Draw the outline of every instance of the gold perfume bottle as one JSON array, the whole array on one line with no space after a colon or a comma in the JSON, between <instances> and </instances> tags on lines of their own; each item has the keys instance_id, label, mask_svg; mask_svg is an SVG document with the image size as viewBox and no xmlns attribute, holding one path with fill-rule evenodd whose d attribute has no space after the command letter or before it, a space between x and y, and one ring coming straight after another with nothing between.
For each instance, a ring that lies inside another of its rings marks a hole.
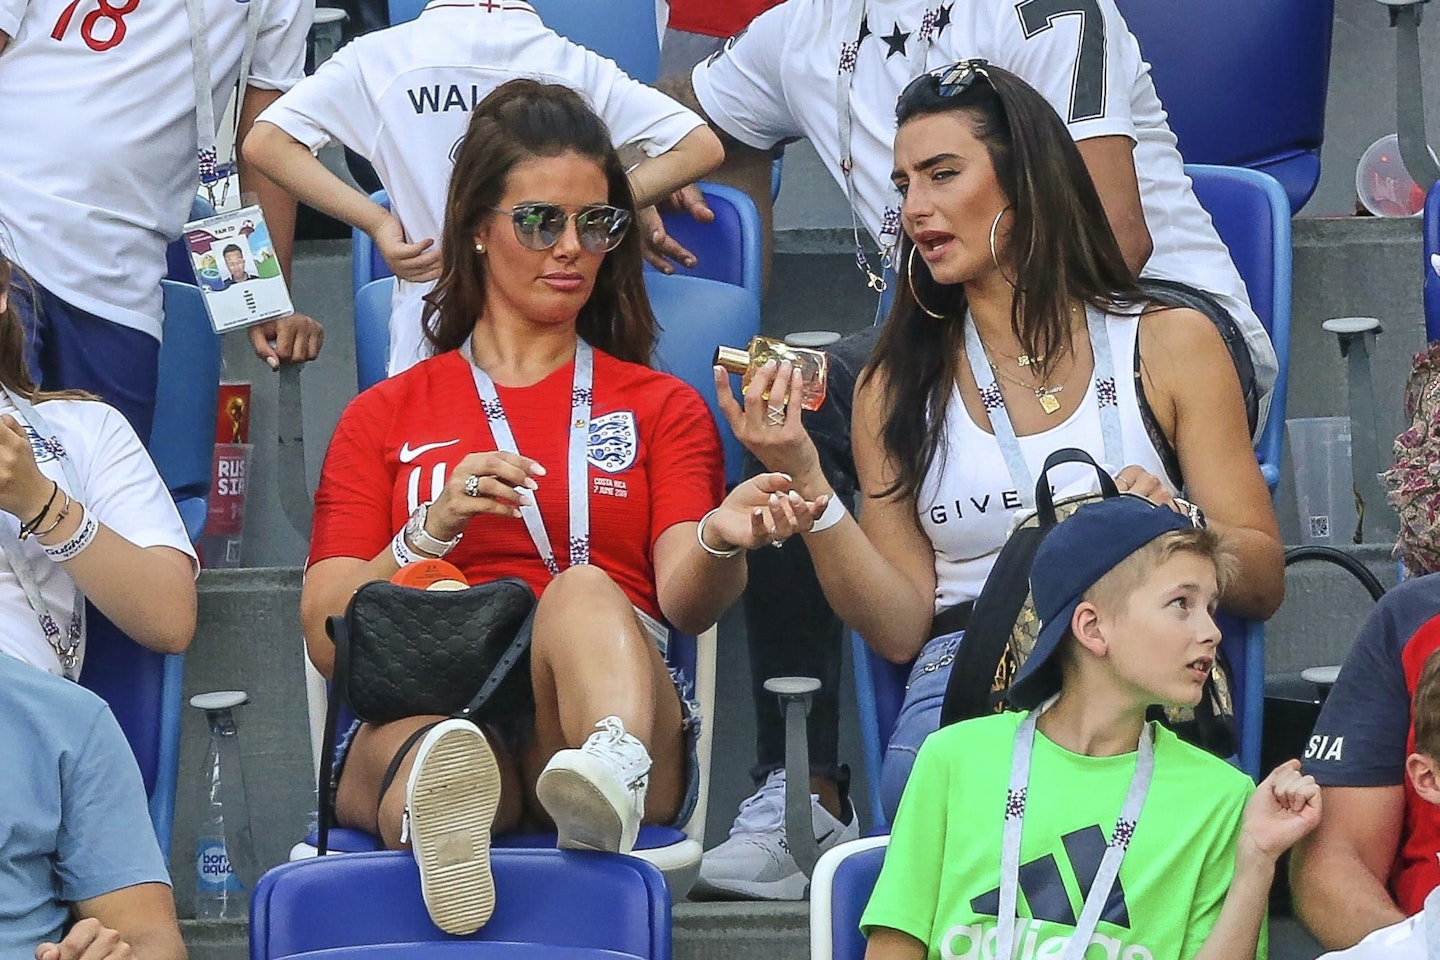
<instances>
[{"instance_id":1,"label":"gold perfume bottle","mask_svg":"<svg viewBox=\"0 0 1440 960\"><path fill-rule=\"evenodd\" d=\"M756 335L745 350L723 346L717 347L714 363L731 373L742 376L742 390L748 388L757 369L768 361L788 361L802 372L802 409L814 411L820 407L826 395L828 356L824 351L791 346L782 341ZM763 399L769 400L768 391Z\"/></svg>"}]
</instances>

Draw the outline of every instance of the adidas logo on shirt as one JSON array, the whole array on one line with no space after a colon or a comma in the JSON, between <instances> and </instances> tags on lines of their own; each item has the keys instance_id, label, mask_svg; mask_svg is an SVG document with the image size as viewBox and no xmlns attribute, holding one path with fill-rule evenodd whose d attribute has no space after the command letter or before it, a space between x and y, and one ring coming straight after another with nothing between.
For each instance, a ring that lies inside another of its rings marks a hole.
<instances>
[{"instance_id":1,"label":"adidas logo on shirt","mask_svg":"<svg viewBox=\"0 0 1440 960\"><path fill-rule=\"evenodd\" d=\"M1021 865L1019 873L1019 891L1033 918L1018 918L1015 933L1015 960L1039 960L1060 955L1069 939L1068 935L1044 936L1046 922L1072 927L1077 923L1079 907L1090 891L1106 848L1106 838L1098 823L1062 836L1062 846L1077 884L1078 898L1073 896L1054 854L1048 854ZM998 922L957 925L946 931L939 944L941 956L947 960L997 960ZM1090 948L1100 947L1106 960L1153 960L1153 953L1143 944L1130 943L1097 932L1090 941ZM1131 923L1122 885L1118 878L1100 917L1104 922L1128 929ZM995 916L999 913L999 886L971 900L970 907L977 914ZM1097 956L1092 950L1086 958Z\"/></svg>"}]
</instances>

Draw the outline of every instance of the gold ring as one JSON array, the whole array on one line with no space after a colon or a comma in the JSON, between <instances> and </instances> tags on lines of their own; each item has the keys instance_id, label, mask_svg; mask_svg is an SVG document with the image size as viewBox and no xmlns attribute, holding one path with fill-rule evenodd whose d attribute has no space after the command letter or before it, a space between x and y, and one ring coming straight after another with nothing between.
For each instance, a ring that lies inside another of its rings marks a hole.
<instances>
[{"instance_id":1,"label":"gold ring","mask_svg":"<svg viewBox=\"0 0 1440 960\"><path fill-rule=\"evenodd\" d=\"M768 424L773 425L783 425L786 420L786 410L784 406L769 405L766 419Z\"/></svg>"}]
</instances>

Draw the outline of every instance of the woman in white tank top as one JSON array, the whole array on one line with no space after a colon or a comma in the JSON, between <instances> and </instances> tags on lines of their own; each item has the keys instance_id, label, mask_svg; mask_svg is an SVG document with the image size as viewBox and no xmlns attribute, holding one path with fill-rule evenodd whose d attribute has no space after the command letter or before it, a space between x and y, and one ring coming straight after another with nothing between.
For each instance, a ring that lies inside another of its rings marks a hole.
<instances>
[{"instance_id":1,"label":"woman in white tank top","mask_svg":"<svg viewBox=\"0 0 1440 960\"><path fill-rule=\"evenodd\" d=\"M1240 616L1264 619L1283 599L1283 552L1271 503L1251 447L1241 391L1229 354L1211 322L1197 311L1149 304L1126 265L1078 149L1049 103L1017 76L978 60L922 75L899 97L894 179L904 198L897 262L900 284L887 325L856 391L851 439L864 497L859 522L832 509L804 536L828 600L879 655L900 664L921 658L887 757L884 794L892 810L918 744L938 723L940 695L967 616L1017 513L1029 506L1040 465L1056 448L1082 447L1116 475L1119 488L1170 506L1181 489L1225 535L1243 568L1221 605ZM757 374L746 393L746 410L731 404L730 417L742 441L770 468L790 473L806 499L832 492L799 420L794 377L787 420L778 425L760 397L793 374L786 365ZM1059 492L1084 476L1052 474Z\"/></svg>"}]
</instances>

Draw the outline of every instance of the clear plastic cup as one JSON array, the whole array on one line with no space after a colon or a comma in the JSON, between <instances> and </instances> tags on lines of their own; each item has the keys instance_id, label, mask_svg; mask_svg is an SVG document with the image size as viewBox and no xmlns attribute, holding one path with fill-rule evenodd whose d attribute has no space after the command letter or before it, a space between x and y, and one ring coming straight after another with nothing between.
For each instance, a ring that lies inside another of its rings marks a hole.
<instances>
[{"instance_id":1,"label":"clear plastic cup","mask_svg":"<svg viewBox=\"0 0 1440 960\"><path fill-rule=\"evenodd\" d=\"M1360 202L1372 215L1384 217L1405 217L1418 216L1423 210L1426 192L1413 178L1405 167L1401 158L1397 135L1391 134L1376 140L1363 154L1356 168L1356 190Z\"/></svg>"},{"instance_id":2,"label":"clear plastic cup","mask_svg":"<svg viewBox=\"0 0 1440 960\"><path fill-rule=\"evenodd\" d=\"M1350 421L1345 416L1286 420L1290 445L1299 518L1301 543L1338 545L1352 542L1358 523L1351 460Z\"/></svg>"}]
</instances>

